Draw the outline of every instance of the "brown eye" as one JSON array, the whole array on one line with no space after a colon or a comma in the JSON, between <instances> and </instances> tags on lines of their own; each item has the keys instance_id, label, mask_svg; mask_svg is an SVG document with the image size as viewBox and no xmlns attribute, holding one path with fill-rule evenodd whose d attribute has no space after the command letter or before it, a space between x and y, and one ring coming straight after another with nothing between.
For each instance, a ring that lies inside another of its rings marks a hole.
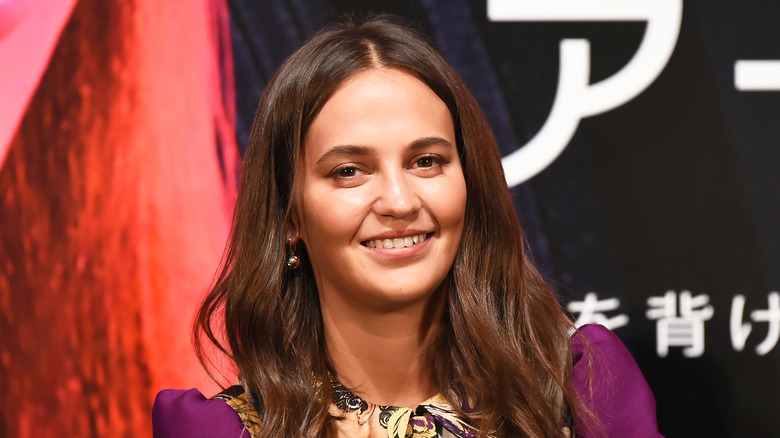
<instances>
[{"instance_id":1,"label":"brown eye","mask_svg":"<svg viewBox=\"0 0 780 438\"><path fill-rule=\"evenodd\" d=\"M428 157L423 157L417 160L417 163L418 167L426 168L431 167L435 164L435 161L433 157L427 156Z\"/></svg>"},{"instance_id":2,"label":"brown eye","mask_svg":"<svg viewBox=\"0 0 780 438\"><path fill-rule=\"evenodd\" d=\"M355 176L356 172L357 172L357 168L353 167L347 167L339 170L339 176L342 177L350 177Z\"/></svg>"},{"instance_id":3,"label":"brown eye","mask_svg":"<svg viewBox=\"0 0 780 438\"><path fill-rule=\"evenodd\" d=\"M332 178L351 178L357 176L361 170L357 165L346 164L337 167L330 172L328 176Z\"/></svg>"}]
</instances>

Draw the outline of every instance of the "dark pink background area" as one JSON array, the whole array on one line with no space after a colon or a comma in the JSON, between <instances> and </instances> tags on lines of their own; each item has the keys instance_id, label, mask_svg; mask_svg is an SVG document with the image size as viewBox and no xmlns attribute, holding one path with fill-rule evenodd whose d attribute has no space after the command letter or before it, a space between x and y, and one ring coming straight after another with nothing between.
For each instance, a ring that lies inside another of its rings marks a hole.
<instances>
[{"instance_id":1,"label":"dark pink background area","mask_svg":"<svg viewBox=\"0 0 780 438\"><path fill-rule=\"evenodd\" d=\"M231 219L238 154L234 139L232 67L226 2L219 0L162 1L152 0L0 0L0 230L0 376L0 434L11 437L151 436L150 411L155 394L163 388L199 386L206 394L217 389L194 356L189 335L194 312L219 263Z\"/></svg>"}]
</instances>

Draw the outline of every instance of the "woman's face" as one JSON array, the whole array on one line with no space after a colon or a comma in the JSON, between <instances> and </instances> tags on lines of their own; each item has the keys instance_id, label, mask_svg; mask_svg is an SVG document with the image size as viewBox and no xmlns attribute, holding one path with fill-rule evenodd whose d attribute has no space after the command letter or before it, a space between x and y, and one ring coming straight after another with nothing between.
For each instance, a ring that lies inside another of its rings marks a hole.
<instances>
[{"instance_id":1,"label":"woman's face","mask_svg":"<svg viewBox=\"0 0 780 438\"><path fill-rule=\"evenodd\" d=\"M384 310L426 301L441 283L452 266L462 234L466 202L466 186L456 146L453 120L445 104L423 83L409 74L393 69L371 69L357 73L344 82L326 103L310 127L305 137L303 159L300 166L296 207L296 222L313 267L322 305L341 304L365 309Z\"/></svg>"}]
</instances>

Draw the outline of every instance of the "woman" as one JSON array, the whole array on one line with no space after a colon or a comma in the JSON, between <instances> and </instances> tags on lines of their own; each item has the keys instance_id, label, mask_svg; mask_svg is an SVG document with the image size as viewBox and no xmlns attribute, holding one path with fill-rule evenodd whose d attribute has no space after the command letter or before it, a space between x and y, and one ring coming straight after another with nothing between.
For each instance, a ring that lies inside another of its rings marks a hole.
<instances>
[{"instance_id":1,"label":"woman","mask_svg":"<svg viewBox=\"0 0 780 438\"><path fill-rule=\"evenodd\" d=\"M651 392L624 346L604 328L590 327L576 332L527 256L493 136L476 103L456 73L418 34L386 17L359 24L348 23L322 31L290 57L268 84L258 108L246 157L232 239L222 270L198 317L198 329L230 356L239 372L240 384L207 401L196 391L167 391L158 396L154 416L156 436L241 436L250 436L447 437L548 437L575 436L658 436ZM218 342L223 329L227 345Z\"/></svg>"}]
</instances>

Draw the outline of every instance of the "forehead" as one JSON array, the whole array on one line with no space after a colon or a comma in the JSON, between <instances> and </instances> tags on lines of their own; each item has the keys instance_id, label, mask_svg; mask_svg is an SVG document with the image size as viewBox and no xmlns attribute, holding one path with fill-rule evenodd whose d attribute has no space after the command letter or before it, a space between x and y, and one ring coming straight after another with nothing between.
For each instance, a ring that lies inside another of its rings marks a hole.
<instances>
[{"instance_id":1,"label":"forehead","mask_svg":"<svg viewBox=\"0 0 780 438\"><path fill-rule=\"evenodd\" d=\"M319 148L342 144L380 145L390 141L398 141L419 135L438 135L449 139L455 136L452 117L445 103L424 83L413 75L397 69L380 68L364 70L353 75L342 83L326 102L312 123L304 139L305 156L312 158L309 154L317 154Z\"/></svg>"}]
</instances>

